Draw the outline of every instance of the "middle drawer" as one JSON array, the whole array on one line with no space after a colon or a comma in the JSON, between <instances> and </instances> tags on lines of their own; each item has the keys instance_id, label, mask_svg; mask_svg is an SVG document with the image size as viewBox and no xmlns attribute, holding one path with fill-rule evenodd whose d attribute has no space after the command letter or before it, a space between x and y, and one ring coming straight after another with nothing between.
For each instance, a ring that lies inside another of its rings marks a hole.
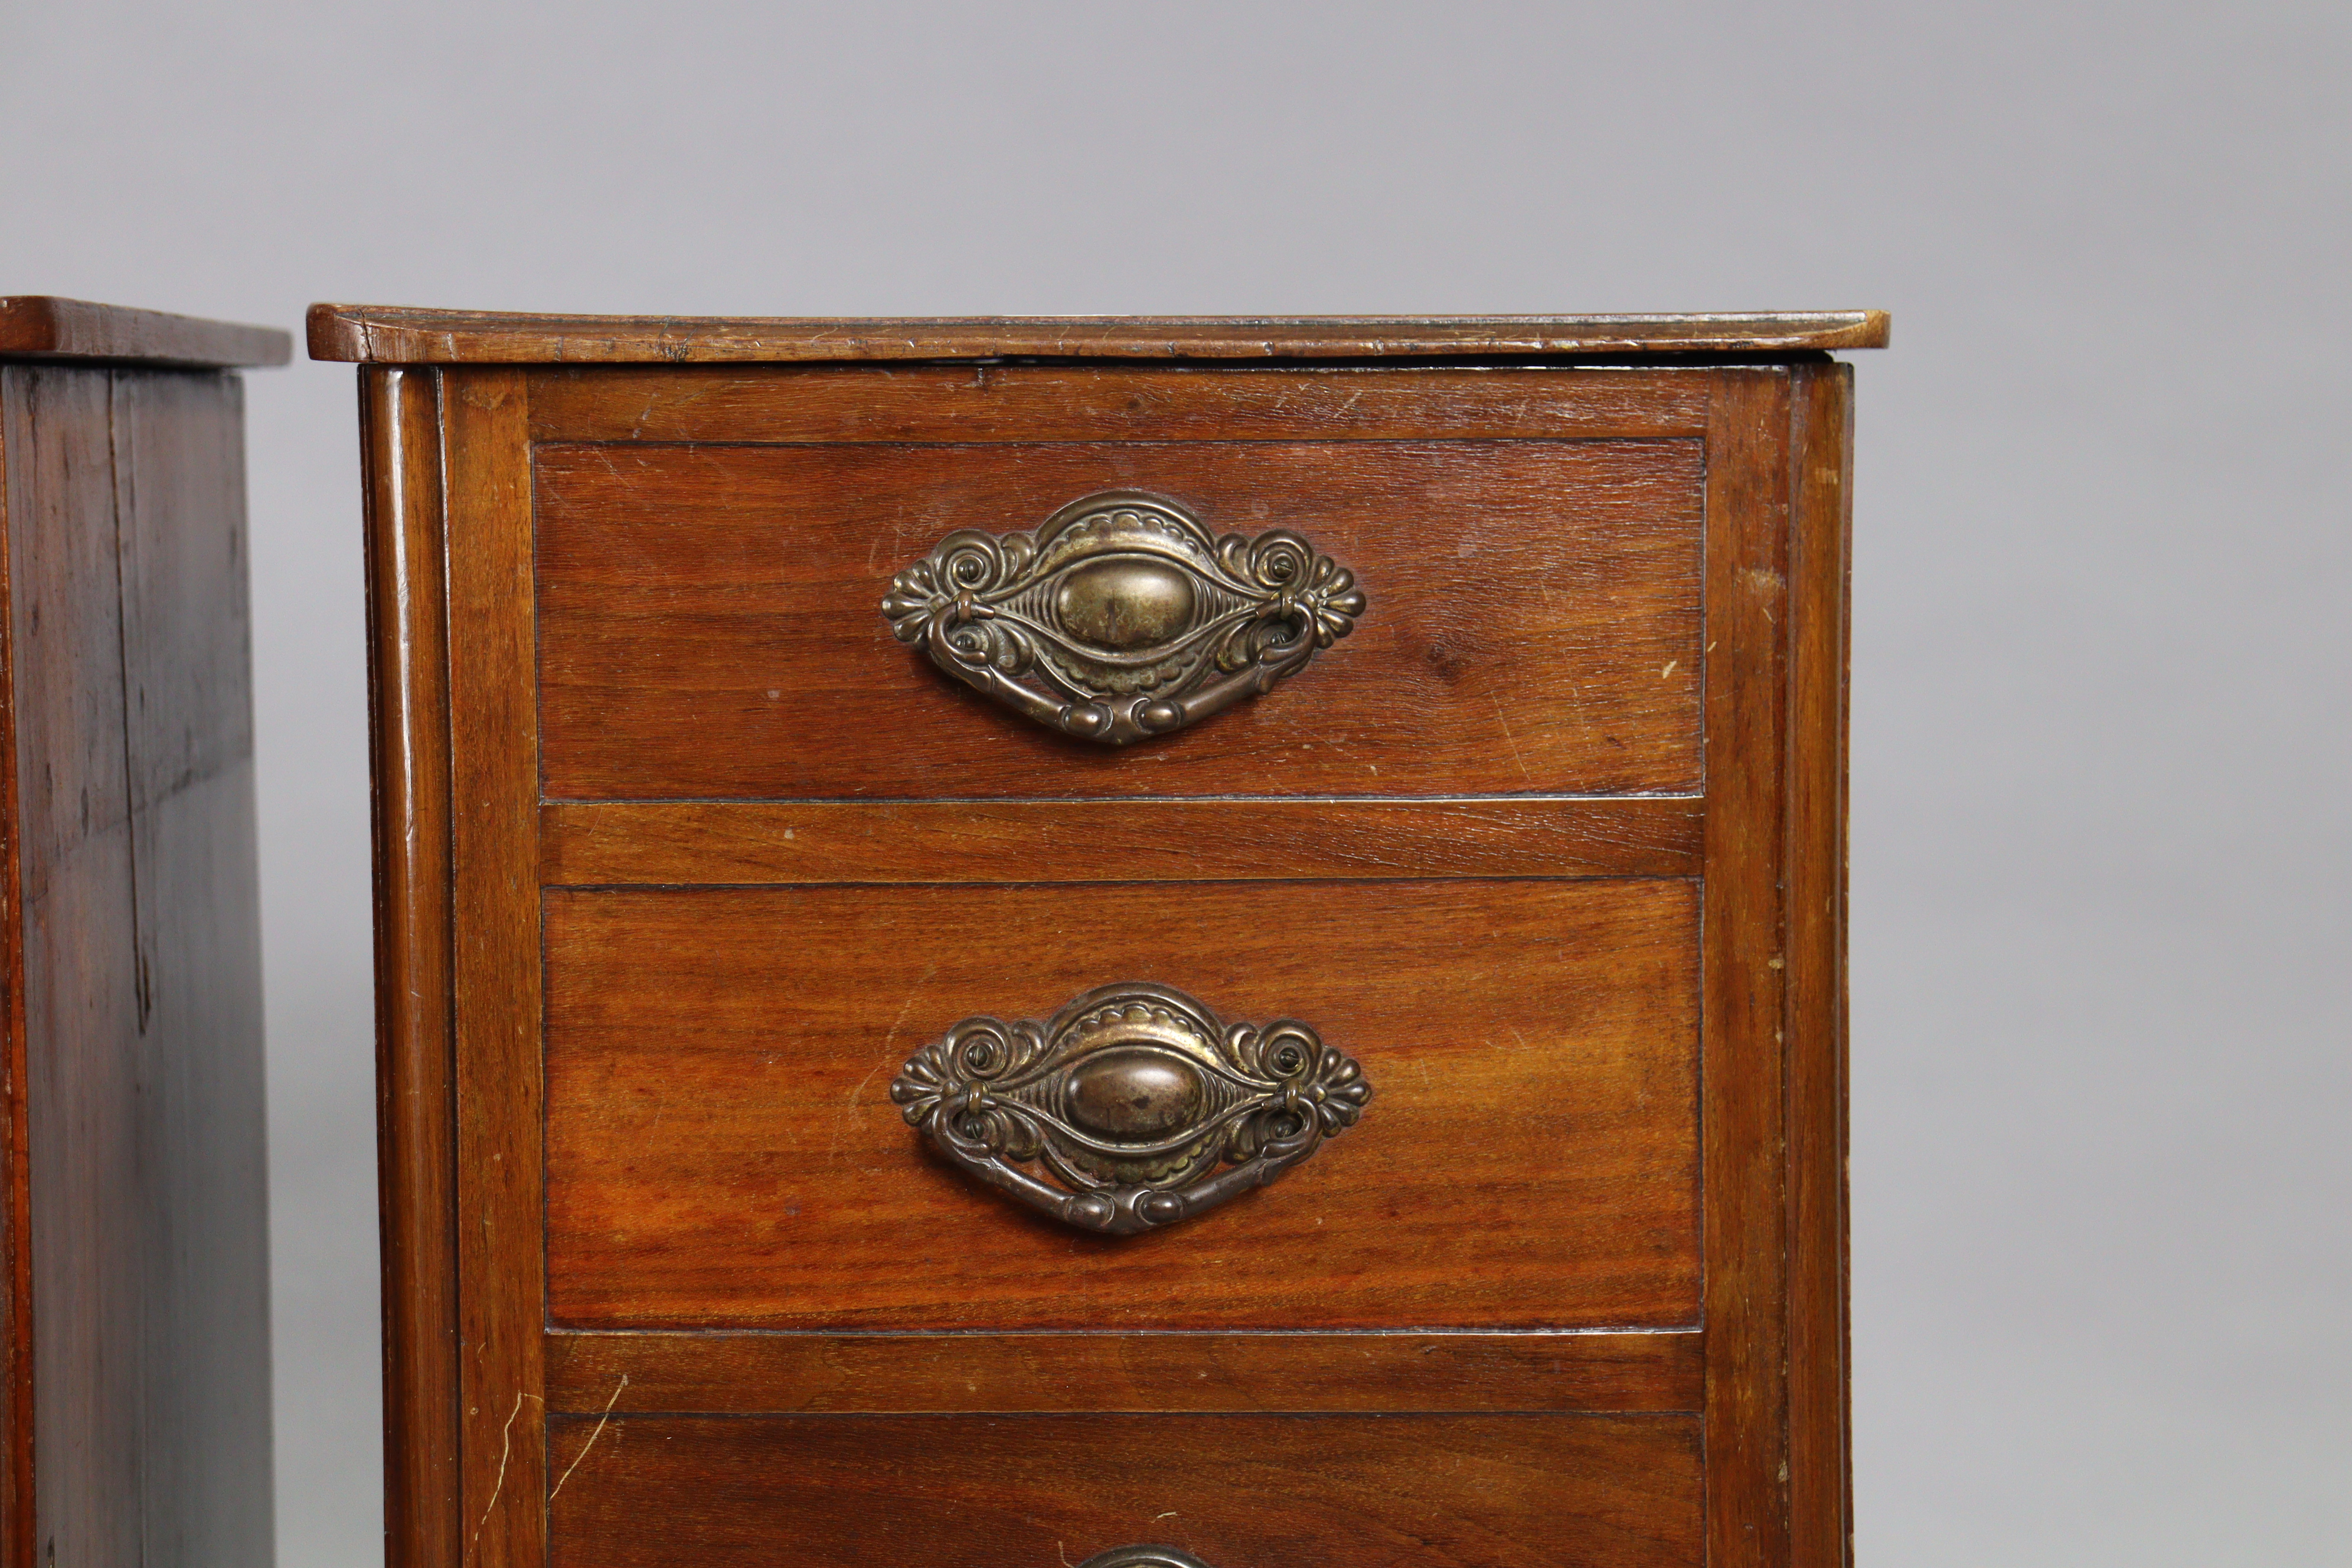
<instances>
[{"instance_id":1,"label":"middle drawer","mask_svg":"<svg viewBox=\"0 0 2352 1568\"><path fill-rule=\"evenodd\" d=\"M544 905L547 1300L554 1326L590 1329L1089 1330L1690 1328L1698 1321L1697 888L1679 879L548 889ZM1118 981L1169 984L1237 1019L1299 1018L1360 1063L1377 1093L1360 1123L1279 1182L1167 1230L1117 1238L1073 1231L969 1180L908 1129L887 1090L908 1056L968 1015L1043 1018L1076 994Z\"/></svg>"}]
</instances>

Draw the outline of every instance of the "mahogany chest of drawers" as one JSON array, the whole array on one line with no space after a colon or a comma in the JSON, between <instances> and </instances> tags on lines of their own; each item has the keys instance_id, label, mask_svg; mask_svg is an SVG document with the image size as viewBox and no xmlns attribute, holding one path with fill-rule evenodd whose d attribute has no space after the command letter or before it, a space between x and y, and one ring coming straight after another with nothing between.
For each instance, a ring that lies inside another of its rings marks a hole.
<instances>
[{"instance_id":1,"label":"mahogany chest of drawers","mask_svg":"<svg viewBox=\"0 0 2352 1568\"><path fill-rule=\"evenodd\" d=\"M241 366L284 364L292 349L286 332L45 297L0 298L0 1561L15 1568L267 1568L273 1553L265 1099Z\"/></svg>"},{"instance_id":2,"label":"mahogany chest of drawers","mask_svg":"<svg viewBox=\"0 0 2352 1568\"><path fill-rule=\"evenodd\" d=\"M1828 352L1883 342L1880 315L1407 321L698 321L486 316L318 306L313 355L361 362L373 614L391 1536L403 1566L1068 1568L1082 1563L1563 1568L1834 1564L1846 1559L1843 968L1847 372Z\"/></svg>"}]
</instances>

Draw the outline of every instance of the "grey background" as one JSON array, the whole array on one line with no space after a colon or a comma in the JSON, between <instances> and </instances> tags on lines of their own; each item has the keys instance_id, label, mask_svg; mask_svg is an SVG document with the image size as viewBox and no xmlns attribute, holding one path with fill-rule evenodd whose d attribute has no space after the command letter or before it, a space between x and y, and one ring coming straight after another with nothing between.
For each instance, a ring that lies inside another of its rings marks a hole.
<instances>
[{"instance_id":1,"label":"grey background","mask_svg":"<svg viewBox=\"0 0 2352 1568\"><path fill-rule=\"evenodd\" d=\"M2311 1564L2352 1563L2352 1042L2347 966L2347 345L2349 12L2339 4L2224 5L668 5L14 4L0 9L0 292L51 292L293 326L311 299L516 309L763 313L1520 311L1881 307L1895 313L1895 349L1859 359L1853 829L1855 1384L1860 1554L1871 1564ZM270 1043L280 1543L289 1565L374 1562L379 1510L362 565L352 371L307 363L249 377L258 711Z\"/></svg>"}]
</instances>

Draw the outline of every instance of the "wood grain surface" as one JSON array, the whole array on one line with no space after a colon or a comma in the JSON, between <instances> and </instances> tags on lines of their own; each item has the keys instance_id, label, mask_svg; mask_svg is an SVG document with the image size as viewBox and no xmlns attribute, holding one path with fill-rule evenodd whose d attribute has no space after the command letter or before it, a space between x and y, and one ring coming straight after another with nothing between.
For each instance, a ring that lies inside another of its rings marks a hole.
<instances>
[{"instance_id":1,"label":"wood grain surface","mask_svg":"<svg viewBox=\"0 0 2352 1568\"><path fill-rule=\"evenodd\" d=\"M951 865L961 879L1094 882L1217 878L1255 880L1318 878L1465 876L1689 877L1697 874L1701 806L1696 797L1643 797L1406 801L615 802L548 804L541 809L541 878L548 883L578 885L935 881Z\"/></svg>"},{"instance_id":2,"label":"wood grain surface","mask_svg":"<svg viewBox=\"0 0 2352 1568\"><path fill-rule=\"evenodd\" d=\"M142 1192L140 1497L147 1561L173 1552L185 1563L268 1563L274 1535L266 1093L241 382L235 375L123 369L111 374L122 696L133 864L131 923L139 1045L137 1177Z\"/></svg>"},{"instance_id":3,"label":"wood grain surface","mask_svg":"<svg viewBox=\"0 0 2352 1568\"><path fill-rule=\"evenodd\" d=\"M461 1510L466 1561L503 1564L539 1563L544 1557L544 1513L529 1482L544 1462L540 1327L542 1318L539 913L535 885L534 708L530 699L531 613L525 384L520 374L494 371L443 372L442 423L447 539L449 702L453 733L451 910L457 1176Z\"/></svg>"},{"instance_id":4,"label":"wood grain surface","mask_svg":"<svg viewBox=\"0 0 2352 1568\"><path fill-rule=\"evenodd\" d=\"M10 989L20 994L26 1075L31 1300L20 1322L30 1331L31 1430L17 1436L30 1470L26 1568L56 1545L71 1561L136 1562L141 1524L142 1312L144 1199L139 1185L141 1012L131 897L134 872L124 736L121 605L116 563L110 375L59 368L0 366L0 409L9 462L10 681L17 752L14 832L20 875L22 967Z\"/></svg>"},{"instance_id":5,"label":"wood grain surface","mask_svg":"<svg viewBox=\"0 0 2352 1568\"><path fill-rule=\"evenodd\" d=\"M5 516L8 794L0 835L8 849L10 1363L5 1544L9 1564L140 1562L167 1548L176 1561L266 1563L272 1537L266 1183L241 395L234 376L101 365L0 366L0 510Z\"/></svg>"},{"instance_id":6,"label":"wood grain surface","mask_svg":"<svg viewBox=\"0 0 2352 1568\"><path fill-rule=\"evenodd\" d=\"M1224 1568L1695 1568L1702 1560L1699 1422L1687 1415L1095 1415L1005 1417L559 1418L550 1437L551 1560L555 1568L698 1568L715 1563L782 1561L799 1568L935 1564L1056 1568L1113 1547L1145 1542L1173 1545Z\"/></svg>"},{"instance_id":7,"label":"wood grain surface","mask_svg":"<svg viewBox=\"0 0 2352 1568\"><path fill-rule=\"evenodd\" d=\"M1636 439L1704 437L1712 373L1687 368L1236 364L1176 366L985 363L967 366L879 365L538 367L531 372L531 436L536 442L752 444L791 442L917 442L1013 443L1119 441Z\"/></svg>"},{"instance_id":8,"label":"wood grain surface","mask_svg":"<svg viewBox=\"0 0 2352 1568\"><path fill-rule=\"evenodd\" d=\"M0 359L93 360L230 368L283 365L291 358L291 335L280 330L46 296L0 296Z\"/></svg>"},{"instance_id":9,"label":"wood grain surface","mask_svg":"<svg viewBox=\"0 0 2352 1568\"><path fill-rule=\"evenodd\" d=\"M1183 317L739 318L521 314L321 303L308 313L309 348L313 359L384 363L566 363L953 359L1041 356L1219 359L1700 353L1791 353L1885 346L1889 319L1880 311L1552 316L1221 318Z\"/></svg>"},{"instance_id":10,"label":"wood grain surface","mask_svg":"<svg viewBox=\"0 0 2352 1568\"><path fill-rule=\"evenodd\" d=\"M1709 1564L1764 1568L1787 1561L1787 1450L1784 1188L1782 843L1790 395L1783 372L1727 372L1712 406L1717 426L1708 442L1707 817L1706 826L1704 1065Z\"/></svg>"},{"instance_id":11,"label":"wood grain surface","mask_svg":"<svg viewBox=\"0 0 2352 1568\"><path fill-rule=\"evenodd\" d=\"M541 446L535 451L543 787L552 799L1689 793L1698 784L1700 446L1673 442L1281 442L996 446L842 444L802 447ZM1139 489L1184 502L1216 533L1292 528L1356 573L1370 604L1351 635L1276 689L1181 733L1119 751L1061 736L974 693L894 639L877 607L892 576L955 529L1027 530L1082 495Z\"/></svg>"},{"instance_id":12,"label":"wood grain surface","mask_svg":"<svg viewBox=\"0 0 2352 1568\"><path fill-rule=\"evenodd\" d=\"M1703 1387L1702 1336L1695 1331L1601 1332L923 1333L569 1331L551 1332L546 1344L547 1399L551 1412L754 1414L961 1412L1700 1411Z\"/></svg>"},{"instance_id":13,"label":"wood grain surface","mask_svg":"<svg viewBox=\"0 0 2352 1568\"><path fill-rule=\"evenodd\" d=\"M1806 1568L1845 1568L1852 1557L1846 1177L1847 1157L1846 861L1850 511L1853 426L1850 368L1822 365L1794 372L1790 468L1794 508L1790 536L1789 707L1785 829L1788 1291L1790 1561Z\"/></svg>"},{"instance_id":14,"label":"wood grain surface","mask_svg":"<svg viewBox=\"0 0 2352 1568\"><path fill-rule=\"evenodd\" d=\"M1099 1329L1687 1326L1696 1320L1696 895L1688 882L1434 881L561 892L546 897L548 1300L551 1321L566 1326ZM1045 1016L1081 991L1117 980L1153 980L1192 993L1232 1020L1299 1016L1360 1061L1377 1093L1364 1121L1274 1185L1165 1232L1122 1239L1076 1233L980 1187L928 1151L887 1097L902 1060L964 1016Z\"/></svg>"},{"instance_id":15,"label":"wood grain surface","mask_svg":"<svg viewBox=\"0 0 2352 1568\"><path fill-rule=\"evenodd\" d=\"M436 373L390 369L362 374L362 445L371 521L367 552L376 959L379 1220L382 1268L386 1561L394 1568L457 1568L464 1553L460 1520L459 1319L457 1303L451 899L451 745L439 387Z\"/></svg>"},{"instance_id":16,"label":"wood grain surface","mask_svg":"<svg viewBox=\"0 0 2352 1568\"><path fill-rule=\"evenodd\" d=\"M0 1563L8 1568L29 1568L37 1555L32 1445L36 1406L32 1344L32 1268L24 921L0 918L0 961L10 982L0 988ZM24 386L0 369L0 673L5 673L9 700L0 701L0 889L15 890L16 907L22 910L23 830L16 731L15 616L20 582L29 574L14 561L14 522L32 503L28 473L39 468L25 445L32 437L22 414L10 415L9 401Z\"/></svg>"}]
</instances>

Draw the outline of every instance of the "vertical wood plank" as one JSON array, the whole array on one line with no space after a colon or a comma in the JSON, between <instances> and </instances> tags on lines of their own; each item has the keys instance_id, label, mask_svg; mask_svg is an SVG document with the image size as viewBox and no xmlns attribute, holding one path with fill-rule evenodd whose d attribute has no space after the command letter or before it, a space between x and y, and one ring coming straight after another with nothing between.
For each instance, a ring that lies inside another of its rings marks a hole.
<instances>
[{"instance_id":1,"label":"vertical wood plank","mask_svg":"<svg viewBox=\"0 0 2352 1568\"><path fill-rule=\"evenodd\" d=\"M1782 721L1785 683L1788 373L1780 369L1726 370L1716 383L1707 440L1705 685L1706 792L1702 1086L1708 1548L1710 1568L1760 1568L1786 1562L1787 1542L1782 1184L1781 947Z\"/></svg>"},{"instance_id":2,"label":"vertical wood plank","mask_svg":"<svg viewBox=\"0 0 2352 1568\"><path fill-rule=\"evenodd\" d=\"M361 412L368 513L367 550L378 1027L378 1110L384 1363L386 1555L388 1568L454 1568L461 1561L453 1044L450 1003L450 747L440 416L436 373L373 368L361 374Z\"/></svg>"},{"instance_id":3,"label":"vertical wood plank","mask_svg":"<svg viewBox=\"0 0 2352 1568\"><path fill-rule=\"evenodd\" d=\"M451 767L454 966L460 1307L463 1561L521 1568L544 1557L544 1405L540 1347L545 1320L541 1221L541 976L535 826L538 795L530 504L525 372L467 369L443 373L451 726L457 737Z\"/></svg>"},{"instance_id":4,"label":"vertical wood plank","mask_svg":"<svg viewBox=\"0 0 2352 1568\"><path fill-rule=\"evenodd\" d=\"M222 373L58 366L0 368L0 450L5 450L7 875L11 1297L5 1560L12 1564L262 1564L272 1555L266 1175L240 384Z\"/></svg>"},{"instance_id":5,"label":"vertical wood plank","mask_svg":"<svg viewBox=\"0 0 2352 1568\"><path fill-rule=\"evenodd\" d=\"M17 745L19 895L28 1153L35 1558L110 1568L140 1559L142 1207L139 1185L139 1010L132 913L131 855L109 373L72 367L2 367L11 460L11 690Z\"/></svg>"},{"instance_id":6,"label":"vertical wood plank","mask_svg":"<svg viewBox=\"0 0 2352 1568\"><path fill-rule=\"evenodd\" d=\"M121 616L122 724L130 794L139 1075L138 1127L142 1329L141 1534L143 1568L267 1564L274 1554L264 1068L241 382L226 373L121 369L111 373L116 541Z\"/></svg>"},{"instance_id":7,"label":"vertical wood plank","mask_svg":"<svg viewBox=\"0 0 2352 1568\"><path fill-rule=\"evenodd\" d=\"M29 431L18 410L26 385L17 372L0 365L0 1182L5 1182L5 1198L0 1198L0 1563L9 1568L35 1568L33 1441L32 1275L29 1239L29 1159L26 1132L26 1064L17 754L14 673L16 658L11 610L17 568L12 545L15 521L26 515L32 498L19 492L16 477L29 474Z\"/></svg>"},{"instance_id":8,"label":"vertical wood plank","mask_svg":"<svg viewBox=\"0 0 2352 1568\"><path fill-rule=\"evenodd\" d=\"M1794 372L1792 413L1789 707L1785 895L1787 914L1787 1063L1790 1563L1800 1568L1842 1568L1851 1561L1846 1151L1847 1144L1846 869L1850 505L1852 437L1851 367L1823 363Z\"/></svg>"}]
</instances>

